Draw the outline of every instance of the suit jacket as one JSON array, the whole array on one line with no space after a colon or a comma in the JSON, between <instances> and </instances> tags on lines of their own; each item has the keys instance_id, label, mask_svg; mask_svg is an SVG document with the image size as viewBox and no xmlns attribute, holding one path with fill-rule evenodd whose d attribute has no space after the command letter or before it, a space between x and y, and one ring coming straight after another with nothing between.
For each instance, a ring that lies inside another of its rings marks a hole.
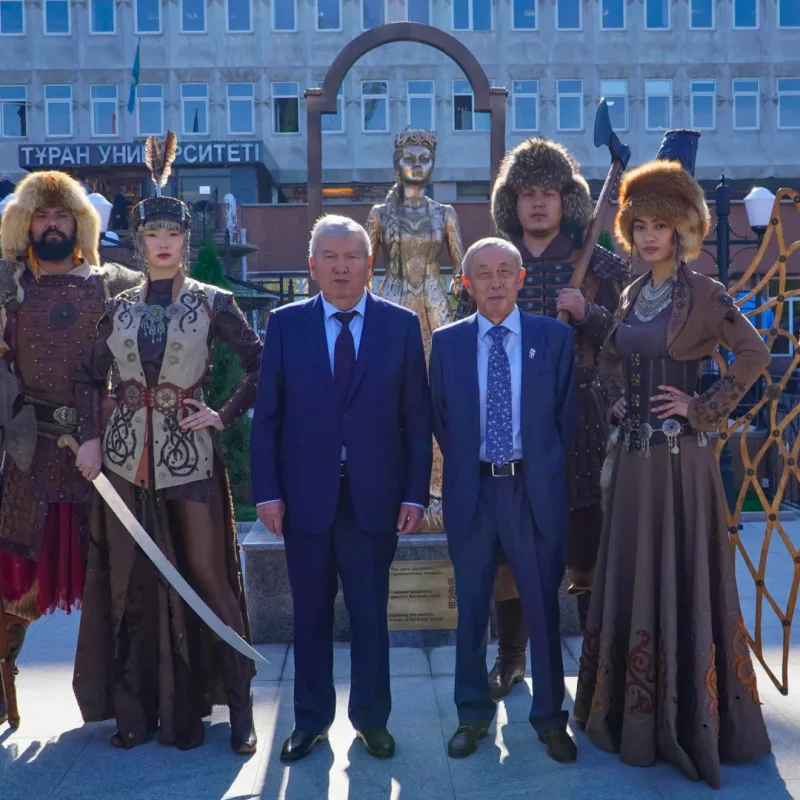
<instances>
[{"instance_id":1,"label":"suit jacket","mask_svg":"<svg viewBox=\"0 0 800 800\"><path fill-rule=\"evenodd\" d=\"M522 380L521 423L526 487L533 515L541 535L549 541L565 537L568 516L565 455L574 433L576 414L576 395L573 376L574 362L574 336L569 326L547 317L521 314L522 350ZM445 526L451 537L469 528L473 522L479 494L480 406L477 367L478 324L476 314L439 330L433 334L430 368L433 430L444 457L443 506Z\"/></svg>"},{"instance_id":2,"label":"suit jacket","mask_svg":"<svg viewBox=\"0 0 800 800\"><path fill-rule=\"evenodd\" d=\"M751 323L741 312L722 284L683 265L678 271L667 334L667 345L672 359L692 361L713 356L720 342L736 355L725 375L700 396L692 399L688 410L688 421L695 430L712 432L717 430L770 363L771 355L768 347ZM599 358L599 383L610 408L624 393L625 387L622 363L616 345L616 333L619 323L628 318L642 288L650 278L649 272L636 280L623 292L613 325Z\"/></svg>"},{"instance_id":3,"label":"suit jacket","mask_svg":"<svg viewBox=\"0 0 800 800\"><path fill-rule=\"evenodd\" d=\"M321 296L270 312L266 334L251 436L251 472L255 503L284 499L286 506L286 533L322 534L332 525L339 497L341 449L346 448L350 490L357 521L366 532L394 533L401 502L428 505L432 458L432 442L427 373L419 319L413 312L368 294L361 340L355 370L347 399L341 400L335 387L326 340Z\"/></svg>"}]
</instances>

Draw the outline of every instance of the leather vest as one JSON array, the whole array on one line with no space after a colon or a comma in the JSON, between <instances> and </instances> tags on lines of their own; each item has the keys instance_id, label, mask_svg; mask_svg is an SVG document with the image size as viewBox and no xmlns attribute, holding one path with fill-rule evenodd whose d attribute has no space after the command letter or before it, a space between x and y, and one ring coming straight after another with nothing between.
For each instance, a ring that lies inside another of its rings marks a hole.
<instances>
[{"instance_id":1,"label":"leather vest","mask_svg":"<svg viewBox=\"0 0 800 800\"><path fill-rule=\"evenodd\" d=\"M50 404L74 406L72 381L89 352L98 322L105 309L103 284L98 276L92 275L86 279L73 275L41 276L38 282L29 273L21 281L25 293L16 315L16 356L17 368L23 391L35 397L45 398Z\"/></svg>"},{"instance_id":2,"label":"leather vest","mask_svg":"<svg viewBox=\"0 0 800 800\"><path fill-rule=\"evenodd\" d=\"M568 287L574 270L574 264L570 261L550 263L540 261L532 263L524 264L526 275L523 285L519 292L517 303L521 311L530 313L555 317L557 313L556 305L558 296L561 290Z\"/></svg>"}]
</instances>

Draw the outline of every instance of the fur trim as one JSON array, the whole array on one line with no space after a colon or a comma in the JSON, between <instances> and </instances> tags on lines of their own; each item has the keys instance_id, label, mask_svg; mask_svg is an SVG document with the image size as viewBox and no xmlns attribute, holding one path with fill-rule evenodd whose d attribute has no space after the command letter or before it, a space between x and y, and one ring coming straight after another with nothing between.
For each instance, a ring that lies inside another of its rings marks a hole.
<instances>
[{"instance_id":1,"label":"fur trim","mask_svg":"<svg viewBox=\"0 0 800 800\"><path fill-rule=\"evenodd\" d=\"M571 153L561 145L546 138L526 140L508 152L502 162L492 195L492 216L496 228L510 240L518 239L523 233L517 213L517 196L524 187L539 186L559 189L562 199L562 231L572 237L577 247L581 246L593 212L593 206L588 185L580 173L580 165Z\"/></svg>"},{"instance_id":2,"label":"fur trim","mask_svg":"<svg viewBox=\"0 0 800 800\"><path fill-rule=\"evenodd\" d=\"M620 184L618 209L615 221L615 235L629 252L632 247L632 232L634 220L641 215L662 219L677 231L681 248L680 259L685 262L691 262L699 256L703 242L709 232L711 224L709 211L705 201L705 193L693 177L678 162L658 160L642 165L623 176Z\"/></svg>"},{"instance_id":3,"label":"fur trim","mask_svg":"<svg viewBox=\"0 0 800 800\"><path fill-rule=\"evenodd\" d=\"M99 215L90 202L84 189L78 182L65 173L57 171L33 172L20 182L5 210L0 231L0 240L3 258L14 260L23 259L30 244L30 227L33 214L36 209L48 205L62 205L72 213L76 221L76 245L86 262L93 265L100 264L98 248L101 224Z\"/></svg>"},{"instance_id":4,"label":"fur trim","mask_svg":"<svg viewBox=\"0 0 800 800\"><path fill-rule=\"evenodd\" d=\"M139 286L144 280L145 276L140 272L113 262L106 262L101 266L92 268L93 272L101 276L104 284L106 300L112 299L121 293Z\"/></svg>"}]
</instances>

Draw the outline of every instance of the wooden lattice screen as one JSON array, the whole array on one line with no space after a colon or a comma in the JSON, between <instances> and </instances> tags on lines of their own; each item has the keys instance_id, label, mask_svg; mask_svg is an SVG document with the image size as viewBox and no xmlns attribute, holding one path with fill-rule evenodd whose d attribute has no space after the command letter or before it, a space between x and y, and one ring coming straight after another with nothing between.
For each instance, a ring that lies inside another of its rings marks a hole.
<instances>
[{"instance_id":1,"label":"wooden lattice screen","mask_svg":"<svg viewBox=\"0 0 800 800\"><path fill-rule=\"evenodd\" d=\"M737 301L740 306L754 298L769 297L769 286L778 286L772 297L745 312L750 319L771 308L774 314L774 322L771 328L762 331L770 347L782 336L789 341L789 355L785 371L780 375L766 375L766 391L746 414L721 426L716 449L717 457L734 432L741 429L739 444L744 470L744 477L733 512L728 512L728 523L731 542L749 570L756 588L754 621L747 633L751 648L781 693L788 694L788 670L790 635L800 581L800 544L793 543L782 525L779 513L789 486L800 480L798 424L800 420L800 402L788 406L780 401L790 379L800 364L800 341L794 332L782 327L782 319L786 313L785 300L800 296L800 289L787 290L787 269L790 257L800 251L800 240L787 244L781 218L781 201L790 200L800 215L800 192L783 188L777 194L770 223L758 252L742 277L729 291L734 298L744 290L751 278L758 273L755 285ZM760 552L749 552L739 533L739 526L746 497L755 494L767 515ZM773 670L765 657L763 637L765 612L774 614L782 629L782 662L780 670ZM779 554L783 582L792 573L790 590L784 607L772 596L779 579L774 580L771 592L767 570L771 546L773 554ZM779 466L773 472L777 479L772 487L774 495L768 498L759 481L759 467L766 458ZM756 440L752 426L756 419L768 420L766 440L751 453L748 444ZM762 273L758 270L769 249L778 250L774 263ZM726 362L718 352L716 359L722 374L726 368Z\"/></svg>"}]
</instances>

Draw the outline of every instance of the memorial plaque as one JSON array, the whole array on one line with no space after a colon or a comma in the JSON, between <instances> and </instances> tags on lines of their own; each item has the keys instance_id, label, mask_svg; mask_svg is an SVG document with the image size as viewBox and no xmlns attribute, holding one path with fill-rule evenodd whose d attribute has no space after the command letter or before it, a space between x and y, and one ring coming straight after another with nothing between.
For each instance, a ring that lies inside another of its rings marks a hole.
<instances>
[{"instance_id":1,"label":"memorial plaque","mask_svg":"<svg viewBox=\"0 0 800 800\"><path fill-rule=\"evenodd\" d=\"M454 572L452 564L449 560L429 561L394 561L391 566L388 611L389 630L444 630L455 629L457 625L457 605Z\"/></svg>"}]
</instances>

